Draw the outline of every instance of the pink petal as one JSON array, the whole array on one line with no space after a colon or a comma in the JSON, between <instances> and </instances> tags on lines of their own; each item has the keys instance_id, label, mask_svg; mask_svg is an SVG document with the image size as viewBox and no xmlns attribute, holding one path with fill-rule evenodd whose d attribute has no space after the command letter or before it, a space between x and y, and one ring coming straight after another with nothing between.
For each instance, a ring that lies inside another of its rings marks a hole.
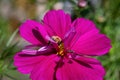
<instances>
[{"instance_id":1,"label":"pink petal","mask_svg":"<svg viewBox=\"0 0 120 80\"><path fill-rule=\"evenodd\" d=\"M94 29L97 29L95 30L99 32L99 30L98 30L93 22L87 19L83 18L79 18L77 19L72 23L72 27L75 27L76 31L76 34L73 38L70 44L74 44L74 42L76 42L79 38L79 37L88 32Z\"/></svg>"},{"instance_id":2,"label":"pink petal","mask_svg":"<svg viewBox=\"0 0 120 80\"><path fill-rule=\"evenodd\" d=\"M34 80L54 80L54 74L55 76L54 72L55 74L55 68L56 64L59 59L59 57L55 55L51 55L46 58L47 59L42 60L42 62L35 66L30 76L31 79Z\"/></svg>"},{"instance_id":3,"label":"pink petal","mask_svg":"<svg viewBox=\"0 0 120 80\"><path fill-rule=\"evenodd\" d=\"M57 10L59 11L54 10L50 10L52 11L47 12L44 18L44 23L47 25L46 28L48 32L51 36L58 36L62 38L62 40L65 34L67 30L68 32L69 27L70 29L71 21L70 17L67 13L66 15L63 10Z\"/></svg>"},{"instance_id":4,"label":"pink petal","mask_svg":"<svg viewBox=\"0 0 120 80\"><path fill-rule=\"evenodd\" d=\"M95 24L90 20L83 18L78 18L72 23L72 27L73 25L76 29L78 33L80 30L80 35L81 35L93 29L97 29Z\"/></svg>"},{"instance_id":5,"label":"pink petal","mask_svg":"<svg viewBox=\"0 0 120 80\"><path fill-rule=\"evenodd\" d=\"M75 60L71 60L71 63L70 63L66 61L62 67L60 68L58 68L57 73L56 75L58 80L103 80L103 78L105 74L104 68L101 66L100 62L95 59L90 58L80 57L79 59Z\"/></svg>"},{"instance_id":6,"label":"pink petal","mask_svg":"<svg viewBox=\"0 0 120 80\"><path fill-rule=\"evenodd\" d=\"M40 63L43 62L41 61L47 58L44 56L32 56L26 57L28 56L24 57L23 57L18 54L22 54L24 53L21 52L17 53L14 57L14 64L17 68L18 71L24 74L27 74L31 72L34 67L35 66Z\"/></svg>"},{"instance_id":7,"label":"pink petal","mask_svg":"<svg viewBox=\"0 0 120 80\"><path fill-rule=\"evenodd\" d=\"M50 45L46 44L48 45L41 46L40 45L38 49L34 49L38 47L37 46L33 47L32 46L30 47L31 46L26 46L26 48L21 51L23 52L19 55L24 56L35 56L44 55L48 55L55 54L56 53L56 49L52 46L54 45L48 44ZM28 47L28 48L27 49L27 47Z\"/></svg>"},{"instance_id":8,"label":"pink petal","mask_svg":"<svg viewBox=\"0 0 120 80\"><path fill-rule=\"evenodd\" d=\"M69 29L67 33L66 31L66 35L65 33L63 41L64 42L64 46L68 48L69 48L71 40L72 40L76 33L76 31L74 27L71 27L70 30Z\"/></svg>"},{"instance_id":9,"label":"pink petal","mask_svg":"<svg viewBox=\"0 0 120 80\"><path fill-rule=\"evenodd\" d=\"M102 55L108 52L111 47L110 42L110 41L105 35L101 34L99 34L99 30L98 30L93 22L89 20L83 18L79 18L75 20L72 25L73 26L76 28L76 34L71 41L70 44L71 49L77 53L81 54L82 55L90 55L92 56L97 55Z\"/></svg>"},{"instance_id":10,"label":"pink petal","mask_svg":"<svg viewBox=\"0 0 120 80\"><path fill-rule=\"evenodd\" d=\"M47 39L46 41L45 36L47 36L47 34L43 26L43 25L38 22L31 20L27 20L27 21L23 23L20 27L20 35L25 39L31 43L34 44L43 44L47 42Z\"/></svg>"},{"instance_id":11,"label":"pink petal","mask_svg":"<svg viewBox=\"0 0 120 80\"><path fill-rule=\"evenodd\" d=\"M77 53L83 55L90 55L91 56L102 55L108 52L111 47L110 43L110 39L108 38L103 34L97 33L99 32L95 29L93 30L92 30L86 33L80 37L79 38L72 46L71 49Z\"/></svg>"}]
</instances>

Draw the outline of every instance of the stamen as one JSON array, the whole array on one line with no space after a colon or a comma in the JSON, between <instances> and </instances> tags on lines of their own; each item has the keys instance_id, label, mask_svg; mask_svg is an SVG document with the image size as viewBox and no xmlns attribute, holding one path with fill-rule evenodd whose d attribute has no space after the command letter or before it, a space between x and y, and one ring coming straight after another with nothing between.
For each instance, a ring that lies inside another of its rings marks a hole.
<instances>
[{"instance_id":1,"label":"stamen","mask_svg":"<svg viewBox=\"0 0 120 80\"><path fill-rule=\"evenodd\" d=\"M56 43L60 43L62 41L60 37L56 36L52 36L52 38Z\"/></svg>"},{"instance_id":2,"label":"stamen","mask_svg":"<svg viewBox=\"0 0 120 80\"><path fill-rule=\"evenodd\" d=\"M58 44L58 48L57 55L64 56L65 52L64 48L64 44L62 42L61 38L57 36L52 36L52 39Z\"/></svg>"},{"instance_id":3,"label":"stamen","mask_svg":"<svg viewBox=\"0 0 120 80\"><path fill-rule=\"evenodd\" d=\"M58 50L57 54L63 56L65 54L64 47L63 43L62 43L58 46L59 48L59 52Z\"/></svg>"}]
</instances>

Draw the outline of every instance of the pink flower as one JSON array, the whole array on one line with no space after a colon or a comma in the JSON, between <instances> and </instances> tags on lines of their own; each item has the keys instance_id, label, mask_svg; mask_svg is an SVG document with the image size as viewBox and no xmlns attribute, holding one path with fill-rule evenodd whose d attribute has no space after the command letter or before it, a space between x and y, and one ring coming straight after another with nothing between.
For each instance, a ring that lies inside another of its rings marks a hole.
<instances>
[{"instance_id":1,"label":"pink flower","mask_svg":"<svg viewBox=\"0 0 120 80\"><path fill-rule=\"evenodd\" d=\"M79 0L78 2L78 6L83 7L83 8L87 6L87 1L85 0Z\"/></svg>"},{"instance_id":2,"label":"pink flower","mask_svg":"<svg viewBox=\"0 0 120 80\"><path fill-rule=\"evenodd\" d=\"M105 36L104 34L100 34L98 30L93 22L87 19L81 18L79 18L72 22L70 17L69 14L65 14L64 11L60 10L54 11L56 10L50 10L52 11L48 11L44 17L43 22L40 23L32 20L28 20L20 26L20 35L26 40L32 44L27 46L21 51L16 54L14 58L14 64L17 68L18 71L24 74L30 74L30 78L33 80L103 80L104 74L105 76L105 71L101 64L98 60L90 57L93 56L99 56L103 55L107 53L111 47L110 43L110 39Z\"/></svg>"}]
</instances>

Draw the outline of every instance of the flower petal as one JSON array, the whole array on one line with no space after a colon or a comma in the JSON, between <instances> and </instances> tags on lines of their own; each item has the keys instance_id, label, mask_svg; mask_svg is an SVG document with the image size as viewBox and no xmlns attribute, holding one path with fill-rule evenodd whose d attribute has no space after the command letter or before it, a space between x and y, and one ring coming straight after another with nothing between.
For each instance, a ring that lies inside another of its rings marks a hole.
<instances>
[{"instance_id":1,"label":"flower petal","mask_svg":"<svg viewBox=\"0 0 120 80\"><path fill-rule=\"evenodd\" d=\"M74 38L70 40L72 40L70 44L74 44L74 42L76 42L79 38L81 36L90 31L94 29L99 32L99 30L98 30L93 22L87 19L83 18L79 18L77 19L72 23L72 27L75 27L76 33L74 37L72 37Z\"/></svg>"},{"instance_id":2,"label":"flower petal","mask_svg":"<svg viewBox=\"0 0 120 80\"><path fill-rule=\"evenodd\" d=\"M18 71L24 74L27 74L31 72L34 67L35 66L40 63L43 62L41 61L47 58L44 56L27 56L29 57L25 56L25 57L18 55L20 54L24 54L22 52L18 52L14 57L14 64L17 68Z\"/></svg>"},{"instance_id":3,"label":"flower petal","mask_svg":"<svg viewBox=\"0 0 120 80\"><path fill-rule=\"evenodd\" d=\"M72 23L72 27L73 25L75 27L77 32L79 32L79 35L82 35L86 33L87 32L91 31L93 29L97 29L96 25L90 20L83 18L78 18Z\"/></svg>"},{"instance_id":4,"label":"flower petal","mask_svg":"<svg viewBox=\"0 0 120 80\"><path fill-rule=\"evenodd\" d=\"M76 29L75 31L74 27L71 27L70 29L65 35L63 40L64 44L65 47L69 48L71 40L72 40L76 33Z\"/></svg>"},{"instance_id":5,"label":"flower petal","mask_svg":"<svg viewBox=\"0 0 120 80\"><path fill-rule=\"evenodd\" d=\"M28 20L20 26L20 35L25 39L31 43L34 44L44 44L48 41L45 39L45 36L47 36L47 33L44 28L43 25L38 22L32 20Z\"/></svg>"},{"instance_id":6,"label":"flower petal","mask_svg":"<svg viewBox=\"0 0 120 80\"><path fill-rule=\"evenodd\" d=\"M68 28L69 29L71 24L71 20L69 14L65 14L63 10L56 10L58 11L54 10L50 10L52 11L47 12L44 18L44 23L47 25L46 28L48 32L51 36L58 36L62 38L62 40L65 34L67 30L68 32Z\"/></svg>"},{"instance_id":7,"label":"flower petal","mask_svg":"<svg viewBox=\"0 0 120 80\"><path fill-rule=\"evenodd\" d=\"M108 52L111 47L109 38L108 38L104 35L99 33L99 30L98 30L93 22L89 20L83 18L79 18L75 20L72 25L73 26L76 28L76 33L72 40L71 39L70 45L70 49L71 49L77 53L81 54L82 55L87 55L91 56L102 55Z\"/></svg>"},{"instance_id":8,"label":"flower petal","mask_svg":"<svg viewBox=\"0 0 120 80\"><path fill-rule=\"evenodd\" d=\"M26 47L27 48L23 49L21 54L19 55L24 56L35 56L44 55L48 55L55 54L57 52L55 48L54 49L53 45L49 44L43 46L39 46L38 50L37 47L38 46L32 46L34 47L30 46L32 47L28 46L29 47L28 49L26 45ZM36 49L35 50L35 48L36 48Z\"/></svg>"},{"instance_id":9,"label":"flower petal","mask_svg":"<svg viewBox=\"0 0 120 80\"><path fill-rule=\"evenodd\" d=\"M55 69L54 69L56 65L56 62L59 61L59 57L55 55L51 55L46 58L47 59L42 60L42 63L40 63L34 67L34 68L30 76L31 79L34 80L54 80L54 77Z\"/></svg>"},{"instance_id":10,"label":"flower petal","mask_svg":"<svg viewBox=\"0 0 120 80\"><path fill-rule=\"evenodd\" d=\"M104 68L101 66L100 62L95 59L90 58L80 57L80 58L75 60L71 60L71 62L66 61L62 67L60 68L58 68L56 76L57 76L57 80L74 80L72 79L77 80L103 80L103 78L105 74Z\"/></svg>"},{"instance_id":11,"label":"flower petal","mask_svg":"<svg viewBox=\"0 0 120 80\"><path fill-rule=\"evenodd\" d=\"M111 47L110 43L110 39L108 38L103 34L98 33L96 30L92 30L83 35L75 42L71 48L72 50L79 54L84 55L94 56L98 55L102 55L108 52Z\"/></svg>"}]
</instances>

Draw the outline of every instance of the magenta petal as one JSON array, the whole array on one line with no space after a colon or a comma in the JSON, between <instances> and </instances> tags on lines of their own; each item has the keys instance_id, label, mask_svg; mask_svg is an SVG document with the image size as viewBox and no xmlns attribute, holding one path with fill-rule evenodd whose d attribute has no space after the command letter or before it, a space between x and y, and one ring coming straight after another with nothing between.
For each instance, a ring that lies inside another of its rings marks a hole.
<instances>
[{"instance_id":1,"label":"magenta petal","mask_svg":"<svg viewBox=\"0 0 120 80\"><path fill-rule=\"evenodd\" d=\"M97 29L96 25L90 20L83 18L79 18L75 20L72 24L72 27L73 25L76 29L76 30L79 34L76 35L81 35L85 34L85 33L90 31L94 29Z\"/></svg>"},{"instance_id":2,"label":"magenta petal","mask_svg":"<svg viewBox=\"0 0 120 80\"><path fill-rule=\"evenodd\" d=\"M54 69L56 65L56 62L59 61L59 57L55 55L51 55L47 57L45 58L47 59L42 60L42 62L35 66L34 69L33 69L31 74L30 77L32 80L54 80L54 77L55 69Z\"/></svg>"},{"instance_id":3,"label":"magenta petal","mask_svg":"<svg viewBox=\"0 0 120 80\"><path fill-rule=\"evenodd\" d=\"M27 49L22 50L22 53L20 54L21 56L24 55L22 56L27 55L25 56L29 55L33 56L36 55L37 51L38 50Z\"/></svg>"},{"instance_id":4,"label":"magenta petal","mask_svg":"<svg viewBox=\"0 0 120 80\"><path fill-rule=\"evenodd\" d=\"M65 34L67 30L68 32L69 27L70 29L71 21L70 17L67 13L66 15L63 10L57 10L59 11L54 10L50 10L52 11L47 12L44 18L44 24L48 25L46 26L45 26L48 32L51 36L56 36L56 35L62 38L62 40Z\"/></svg>"},{"instance_id":5,"label":"magenta petal","mask_svg":"<svg viewBox=\"0 0 120 80\"><path fill-rule=\"evenodd\" d=\"M20 35L25 39L31 43L34 44L43 44L47 42L47 39L46 41L45 36L47 36L47 34L43 26L43 25L38 22L32 20L28 20L20 26Z\"/></svg>"},{"instance_id":6,"label":"magenta petal","mask_svg":"<svg viewBox=\"0 0 120 80\"><path fill-rule=\"evenodd\" d=\"M48 55L55 54L56 53L56 49L50 44L49 45L41 46L40 45L38 49L35 49L33 46L33 50L31 46L31 49L29 45L28 47L30 48L27 48L23 49L21 54L18 55L25 57L26 55L26 57L29 56L36 56L45 55L43 56ZM37 47L37 46L36 45L36 47Z\"/></svg>"},{"instance_id":7,"label":"magenta petal","mask_svg":"<svg viewBox=\"0 0 120 80\"><path fill-rule=\"evenodd\" d=\"M110 39L108 38L103 34L98 33L96 30L92 30L88 32L80 37L73 45L71 49L77 53L83 55L87 55L91 56L102 55L108 52L111 47L110 43Z\"/></svg>"},{"instance_id":8,"label":"magenta petal","mask_svg":"<svg viewBox=\"0 0 120 80\"><path fill-rule=\"evenodd\" d=\"M24 74L27 74L31 72L34 67L35 66L40 63L43 62L41 61L47 57L43 56L37 56L25 57L19 56L19 54L23 54L24 53L21 52L17 53L14 57L14 64L17 68L18 71Z\"/></svg>"},{"instance_id":9,"label":"magenta petal","mask_svg":"<svg viewBox=\"0 0 120 80\"><path fill-rule=\"evenodd\" d=\"M58 80L74 80L72 79L77 80L103 80L103 78L105 74L105 73L104 69L100 63L100 62L95 59L90 58L80 57L80 58L76 60L78 61L72 60L71 59L71 63L70 63L66 61L62 67L60 68L58 68L57 73L56 75ZM90 65L92 67L89 67ZM89 66L87 66L88 64Z\"/></svg>"},{"instance_id":10,"label":"magenta petal","mask_svg":"<svg viewBox=\"0 0 120 80\"><path fill-rule=\"evenodd\" d=\"M99 30L97 29L95 24L91 21L87 19L83 18L79 18L75 20L72 24L73 28L74 26L76 30L76 34L73 38L71 42L73 42L70 44L74 44L74 42L76 42L79 38L79 37L88 32L94 29L99 32Z\"/></svg>"},{"instance_id":11,"label":"magenta petal","mask_svg":"<svg viewBox=\"0 0 120 80\"><path fill-rule=\"evenodd\" d=\"M70 46L71 42L71 41L75 35L76 33L76 31L74 27L71 27L69 31L68 29L68 33L67 31L66 33L63 40L65 47L69 48L68 47Z\"/></svg>"}]
</instances>

